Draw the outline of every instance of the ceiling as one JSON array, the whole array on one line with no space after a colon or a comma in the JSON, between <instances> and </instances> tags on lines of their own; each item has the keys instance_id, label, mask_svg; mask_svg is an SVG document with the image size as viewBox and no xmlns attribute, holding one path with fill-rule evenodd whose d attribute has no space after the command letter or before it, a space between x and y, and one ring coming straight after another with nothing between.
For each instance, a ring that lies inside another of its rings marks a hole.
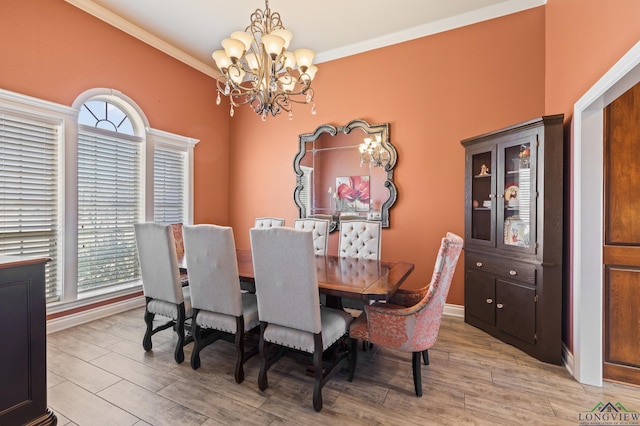
<instances>
[{"instance_id":1,"label":"ceiling","mask_svg":"<svg viewBox=\"0 0 640 426\"><path fill-rule=\"evenodd\" d=\"M393 1L371 0L271 0L269 6L272 12L279 12L284 26L294 34L289 50L305 47L317 52L316 63L323 62L509 14L546 4L546 0L397 0ZM210 53L220 48L220 42L232 32L246 29L253 11L266 8L263 0L67 0L66 1L119 28L207 74L217 77L217 70Z\"/></svg>"}]
</instances>

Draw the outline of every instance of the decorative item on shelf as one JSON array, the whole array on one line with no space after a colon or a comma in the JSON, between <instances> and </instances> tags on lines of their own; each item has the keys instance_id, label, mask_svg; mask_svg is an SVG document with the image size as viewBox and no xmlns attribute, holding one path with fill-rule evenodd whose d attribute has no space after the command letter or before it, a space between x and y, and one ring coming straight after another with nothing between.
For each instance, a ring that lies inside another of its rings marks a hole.
<instances>
[{"instance_id":1,"label":"decorative item on shelf","mask_svg":"<svg viewBox=\"0 0 640 426\"><path fill-rule=\"evenodd\" d=\"M489 168L484 164L482 164L480 170L479 176L482 176L489 175Z\"/></svg>"},{"instance_id":2,"label":"decorative item on shelf","mask_svg":"<svg viewBox=\"0 0 640 426\"><path fill-rule=\"evenodd\" d=\"M514 215L507 218L504 223L504 244L523 247L529 247L529 223L521 220L519 216Z\"/></svg>"},{"instance_id":3,"label":"decorative item on shelf","mask_svg":"<svg viewBox=\"0 0 640 426\"><path fill-rule=\"evenodd\" d=\"M505 188L504 199L507 201L516 200L518 196L519 186L518 188L518 183L512 182L505 184ZM508 204L511 205L511 203Z\"/></svg>"},{"instance_id":4,"label":"decorative item on shelf","mask_svg":"<svg viewBox=\"0 0 640 426\"><path fill-rule=\"evenodd\" d=\"M371 168L371 166L384 168L388 164L390 157L388 151L382 147L381 140L382 142L381 136L379 133L371 137L364 138L363 142L359 144L360 160L360 167L367 162Z\"/></svg>"},{"instance_id":5,"label":"decorative item on shelf","mask_svg":"<svg viewBox=\"0 0 640 426\"><path fill-rule=\"evenodd\" d=\"M221 93L230 98L230 115L234 116L234 107L246 104L250 104L256 113L265 121L269 112L274 116L283 111L288 112L289 119L293 118L292 103L312 104L311 113L316 115L316 108L313 100L314 94L311 84L318 68L312 64L315 54L311 49L298 49L293 52L287 51L293 34L283 26L279 12L272 13L269 7L269 1L265 0L265 10L257 9L251 16L251 23L242 31L233 32L230 37L222 41L223 50L216 50L212 55L222 75L217 80L217 105L221 103Z\"/></svg>"},{"instance_id":6,"label":"decorative item on shelf","mask_svg":"<svg viewBox=\"0 0 640 426\"><path fill-rule=\"evenodd\" d=\"M521 145L519 155L519 168L522 169L526 169L530 168L530 149L528 144L524 144L526 145Z\"/></svg>"},{"instance_id":7,"label":"decorative item on shelf","mask_svg":"<svg viewBox=\"0 0 640 426\"><path fill-rule=\"evenodd\" d=\"M490 208L492 203L491 204L491 200L487 200L483 201L483 207L488 208Z\"/></svg>"}]
</instances>

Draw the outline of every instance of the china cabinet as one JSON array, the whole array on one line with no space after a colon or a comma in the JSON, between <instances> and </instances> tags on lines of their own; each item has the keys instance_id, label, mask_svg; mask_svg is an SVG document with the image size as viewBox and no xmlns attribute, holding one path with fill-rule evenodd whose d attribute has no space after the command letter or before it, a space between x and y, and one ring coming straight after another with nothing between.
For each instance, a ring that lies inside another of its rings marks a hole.
<instances>
[{"instance_id":1,"label":"china cabinet","mask_svg":"<svg viewBox=\"0 0 640 426\"><path fill-rule=\"evenodd\" d=\"M563 259L563 115L546 116L462 141L465 151L465 321L524 351L541 360L557 364L561 363L561 326Z\"/></svg>"}]
</instances>

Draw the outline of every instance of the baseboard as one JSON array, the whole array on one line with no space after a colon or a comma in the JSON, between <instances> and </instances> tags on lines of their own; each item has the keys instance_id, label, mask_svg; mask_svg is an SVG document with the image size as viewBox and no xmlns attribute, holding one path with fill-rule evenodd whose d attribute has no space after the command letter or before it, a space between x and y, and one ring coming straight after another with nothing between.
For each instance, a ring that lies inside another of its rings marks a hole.
<instances>
[{"instance_id":1,"label":"baseboard","mask_svg":"<svg viewBox=\"0 0 640 426\"><path fill-rule=\"evenodd\" d=\"M443 312L443 315L446 315L456 317L464 318L464 306L462 305L445 304Z\"/></svg>"},{"instance_id":2,"label":"baseboard","mask_svg":"<svg viewBox=\"0 0 640 426\"><path fill-rule=\"evenodd\" d=\"M145 306L145 300L144 296L136 297L98 307L91 309L52 319L47 321L47 334L59 331L109 316L136 308Z\"/></svg>"},{"instance_id":3,"label":"baseboard","mask_svg":"<svg viewBox=\"0 0 640 426\"><path fill-rule=\"evenodd\" d=\"M570 352L566 345L562 342L562 356L564 363L565 367L571 375L571 376L575 377L574 374L574 358L572 352Z\"/></svg>"}]
</instances>

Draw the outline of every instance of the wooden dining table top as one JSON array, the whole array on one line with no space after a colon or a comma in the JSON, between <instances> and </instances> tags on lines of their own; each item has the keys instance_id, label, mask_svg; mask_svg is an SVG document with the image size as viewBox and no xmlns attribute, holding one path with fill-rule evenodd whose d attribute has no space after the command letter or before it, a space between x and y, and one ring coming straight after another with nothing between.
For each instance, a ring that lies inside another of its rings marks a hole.
<instances>
[{"instance_id":1,"label":"wooden dining table top","mask_svg":"<svg viewBox=\"0 0 640 426\"><path fill-rule=\"evenodd\" d=\"M390 298L411 273L414 269L414 264L405 262L392 262L367 259L347 258L328 255L324 256L316 256L316 268L319 291L329 296L350 298L364 300L386 300ZM255 277L253 267L251 249L236 249L239 275L243 281L253 281Z\"/></svg>"}]
</instances>

